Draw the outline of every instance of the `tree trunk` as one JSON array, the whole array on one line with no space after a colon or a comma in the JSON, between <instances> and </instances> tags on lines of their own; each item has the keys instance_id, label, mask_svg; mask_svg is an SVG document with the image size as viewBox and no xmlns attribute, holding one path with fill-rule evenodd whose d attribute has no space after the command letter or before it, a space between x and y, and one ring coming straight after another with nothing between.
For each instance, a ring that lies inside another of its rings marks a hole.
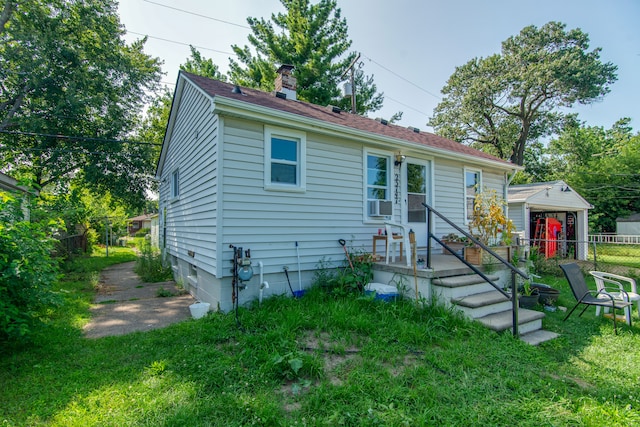
<instances>
[{"instance_id":1,"label":"tree trunk","mask_svg":"<svg viewBox=\"0 0 640 427\"><path fill-rule=\"evenodd\" d=\"M522 166L524 162L524 152L527 142L530 127L530 123L525 121L522 128L517 141L515 142L511 158L511 162L517 165Z\"/></svg>"}]
</instances>

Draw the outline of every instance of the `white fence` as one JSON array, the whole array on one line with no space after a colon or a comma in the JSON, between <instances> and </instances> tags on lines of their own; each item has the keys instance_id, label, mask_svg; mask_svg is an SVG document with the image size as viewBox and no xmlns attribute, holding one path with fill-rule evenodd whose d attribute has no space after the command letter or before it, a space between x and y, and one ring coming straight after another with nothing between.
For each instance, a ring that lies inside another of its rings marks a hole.
<instances>
[{"instance_id":1,"label":"white fence","mask_svg":"<svg viewBox=\"0 0 640 427\"><path fill-rule=\"evenodd\" d=\"M607 234L596 234L590 235L588 237L590 243L601 243L624 244L640 244L640 235L629 235Z\"/></svg>"}]
</instances>

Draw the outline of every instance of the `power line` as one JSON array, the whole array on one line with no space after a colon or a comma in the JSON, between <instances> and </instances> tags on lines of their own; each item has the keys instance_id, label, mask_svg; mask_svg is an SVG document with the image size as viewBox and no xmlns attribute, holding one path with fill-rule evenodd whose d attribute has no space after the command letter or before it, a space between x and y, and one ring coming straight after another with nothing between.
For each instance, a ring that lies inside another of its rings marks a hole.
<instances>
[{"instance_id":1,"label":"power line","mask_svg":"<svg viewBox=\"0 0 640 427\"><path fill-rule=\"evenodd\" d=\"M184 13L196 16L247 29L251 29L250 27L228 21L218 19L213 17L166 5L149 0L144 0L145 2L174 10ZM437 99L441 101L441 97L411 81L369 57L363 54L364 57L386 71ZM148 38L156 39L172 43L191 46L190 44L162 38L150 36L147 35ZM198 48L220 53L236 56L236 54L199 46L193 46ZM428 117L429 115L414 108L386 96L389 99ZM144 36L146 35L130 31L133 34Z\"/></svg>"},{"instance_id":2,"label":"power line","mask_svg":"<svg viewBox=\"0 0 640 427\"><path fill-rule=\"evenodd\" d=\"M193 45L189 43L181 42L164 38L154 36L150 36L150 35L127 30L127 32L133 34L149 38L175 44L186 46L192 46L199 49L206 50L222 54L236 56L236 54L231 52L227 52L206 47L201 46Z\"/></svg>"},{"instance_id":3,"label":"power line","mask_svg":"<svg viewBox=\"0 0 640 427\"><path fill-rule=\"evenodd\" d=\"M408 83L430 95L440 100L442 99L441 97L433 93L402 76L388 68L384 66L376 61L365 55L363 55L365 58L392 74L404 81Z\"/></svg>"},{"instance_id":4,"label":"power line","mask_svg":"<svg viewBox=\"0 0 640 427\"><path fill-rule=\"evenodd\" d=\"M80 149L70 149L48 148L28 148L25 147L17 149L17 151L24 152L43 152L48 154L61 153L75 153L93 155L107 155L122 154L117 152L97 151L87 151ZM133 157L131 156L142 158L144 159L148 157L146 153L130 152L126 152L126 157ZM0 146L0 151L16 151L16 149L17 148L5 147Z\"/></svg>"},{"instance_id":5,"label":"power line","mask_svg":"<svg viewBox=\"0 0 640 427\"><path fill-rule=\"evenodd\" d=\"M428 114L414 108L408 105L397 100L386 95L384 95L385 99L388 99L414 111L427 117L428 119L429 115Z\"/></svg>"},{"instance_id":6,"label":"power line","mask_svg":"<svg viewBox=\"0 0 640 427\"><path fill-rule=\"evenodd\" d=\"M142 141L122 140L113 139L105 138L89 137L79 136L71 136L56 134L49 134L33 132L24 132L16 131L0 130L0 134L1 133L12 135L16 135L36 137L46 137L59 139L72 140L77 140L93 142L107 142L127 144L150 145L159 146L163 144L159 143Z\"/></svg>"},{"instance_id":7,"label":"power line","mask_svg":"<svg viewBox=\"0 0 640 427\"><path fill-rule=\"evenodd\" d=\"M178 11L183 13L192 15L211 20L242 28L246 29L250 29L250 27L245 25L235 23L215 18L205 15L178 8L148 0L144 0L145 2L156 5L162 7Z\"/></svg>"}]
</instances>

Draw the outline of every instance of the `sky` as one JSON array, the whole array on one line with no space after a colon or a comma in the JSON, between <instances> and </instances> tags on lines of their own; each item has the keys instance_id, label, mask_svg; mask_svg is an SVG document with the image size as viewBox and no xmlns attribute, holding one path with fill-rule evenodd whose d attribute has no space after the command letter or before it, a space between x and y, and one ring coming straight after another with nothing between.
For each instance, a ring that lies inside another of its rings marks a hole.
<instances>
[{"instance_id":1,"label":"sky","mask_svg":"<svg viewBox=\"0 0 640 427\"><path fill-rule=\"evenodd\" d=\"M566 24L568 29L579 28L590 36L590 49L600 47L600 60L618 65L618 79L604 98L592 104L571 109L588 125L609 128L620 118L630 117L635 131L640 129L640 0L388 0L338 0L338 6L346 19L352 44L350 51L361 52L362 68L366 75L373 75L378 91L385 94L383 109L369 113L369 117L389 118L398 111L403 111L403 119L397 124L433 131L426 125L441 97L440 92L455 69L476 57L484 57L500 52L502 42L528 25L542 26L549 21L558 21ZM249 31L246 17L270 19L272 13L285 12L280 0L120 0L119 11L121 22L127 30L125 41L129 42L148 36L145 53L163 60L163 82L173 89L179 68L190 56L189 44L195 46L204 57L211 58L224 74L228 71L229 58L233 56L231 45L247 46Z\"/></svg>"}]
</instances>

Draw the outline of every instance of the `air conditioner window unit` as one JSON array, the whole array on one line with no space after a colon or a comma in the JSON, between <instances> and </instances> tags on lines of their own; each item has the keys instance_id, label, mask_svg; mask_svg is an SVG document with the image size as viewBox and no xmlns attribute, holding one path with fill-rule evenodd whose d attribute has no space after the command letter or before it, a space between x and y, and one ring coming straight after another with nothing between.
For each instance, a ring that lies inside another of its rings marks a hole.
<instances>
[{"instance_id":1,"label":"air conditioner window unit","mask_svg":"<svg viewBox=\"0 0 640 427\"><path fill-rule=\"evenodd\" d=\"M369 200L369 216L392 216L392 202L387 200Z\"/></svg>"}]
</instances>

